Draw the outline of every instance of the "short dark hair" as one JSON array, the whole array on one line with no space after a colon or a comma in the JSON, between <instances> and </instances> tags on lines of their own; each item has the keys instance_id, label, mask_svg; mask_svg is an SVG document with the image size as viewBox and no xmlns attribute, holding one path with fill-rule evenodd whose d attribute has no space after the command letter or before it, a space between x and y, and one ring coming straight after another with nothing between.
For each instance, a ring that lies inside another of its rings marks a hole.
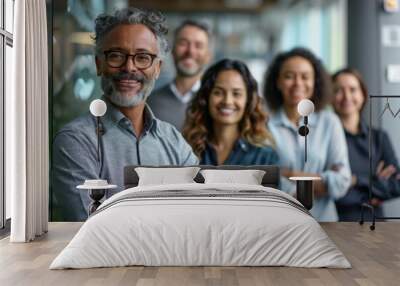
<instances>
[{"instance_id":1,"label":"short dark hair","mask_svg":"<svg viewBox=\"0 0 400 286\"><path fill-rule=\"evenodd\" d=\"M346 67L337 71L333 74L332 78L333 84L341 74L349 74L353 76L358 80L362 92L363 98L364 96L364 101L360 111L361 113L367 103L368 97L368 91L367 86L361 74L358 70L355 69L350 67Z\"/></svg>"},{"instance_id":2,"label":"short dark hair","mask_svg":"<svg viewBox=\"0 0 400 286\"><path fill-rule=\"evenodd\" d=\"M174 34L174 39L176 39L178 35L185 27L189 26L193 26L203 31L207 34L209 40L213 39L212 38L212 33L211 29L207 23L191 19L186 19L175 29Z\"/></svg>"},{"instance_id":3,"label":"short dark hair","mask_svg":"<svg viewBox=\"0 0 400 286\"><path fill-rule=\"evenodd\" d=\"M311 51L305 48L298 47L286 52L282 52L275 57L267 71L265 76L264 97L269 109L276 112L283 104L283 97L277 86L278 79L283 63L287 60L294 57L301 57L307 60L313 66L315 77L313 94L311 98L315 106L316 111L322 110L330 101L332 90L331 80L322 63Z\"/></svg>"}]
</instances>

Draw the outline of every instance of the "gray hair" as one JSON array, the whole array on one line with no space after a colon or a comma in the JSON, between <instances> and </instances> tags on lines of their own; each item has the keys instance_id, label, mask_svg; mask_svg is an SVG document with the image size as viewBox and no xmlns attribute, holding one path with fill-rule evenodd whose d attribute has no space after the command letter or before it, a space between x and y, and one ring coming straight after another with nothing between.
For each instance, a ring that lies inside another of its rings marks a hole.
<instances>
[{"instance_id":1,"label":"gray hair","mask_svg":"<svg viewBox=\"0 0 400 286\"><path fill-rule=\"evenodd\" d=\"M100 55L104 37L115 27L122 24L143 24L153 32L157 40L160 55L161 59L165 57L169 50L169 46L166 37L168 30L167 26L165 22L166 20L164 16L161 12L141 9L131 7L118 10L115 11L113 15L103 14L98 15L95 20L95 33L94 37L95 43L96 55Z\"/></svg>"}]
</instances>

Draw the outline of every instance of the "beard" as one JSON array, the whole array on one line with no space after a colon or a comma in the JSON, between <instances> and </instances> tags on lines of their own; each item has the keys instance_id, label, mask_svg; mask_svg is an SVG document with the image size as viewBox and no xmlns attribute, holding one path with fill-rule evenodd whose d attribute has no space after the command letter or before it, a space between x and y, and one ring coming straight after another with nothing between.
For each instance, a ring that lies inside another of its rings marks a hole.
<instances>
[{"instance_id":1,"label":"beard","mask_svg":"<svg viewBox=\"0 0 400 286\"><path fill-rule=\"evenodd\" d=\"M101 85L105 96L112 103L118 107L131 107L136 106L144 102L150 94L154 87L156 79L155 78L147 79L142 75L124 72L120 72L109 76L101 76ZM137 94L128 96L123 94L116 89L114 82L116 80L134 80L142 84L142 88Z\"/></svg>"},{"instance_id":2,"label":"beard","mask_svg":"<svg viewBox=\"0 0 400 286\"><path fill-rule=\"evenodd\" d=\"M197 63L191 67L188 67L183 64L183 60L187 59L185 58L187 57L183 57L177 60L175 65L177 70L177 72L179 75L189 77L194 76L199 74L205 69L205 65L201 65L201 64L194 60Z\"/></svg>"}]
</instances>

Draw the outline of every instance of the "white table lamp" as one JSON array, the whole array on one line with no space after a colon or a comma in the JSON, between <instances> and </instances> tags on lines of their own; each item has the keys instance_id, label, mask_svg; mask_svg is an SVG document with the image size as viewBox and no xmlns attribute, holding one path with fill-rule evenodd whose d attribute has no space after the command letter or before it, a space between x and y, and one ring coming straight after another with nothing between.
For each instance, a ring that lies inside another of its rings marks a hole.
<instances>
[{"instance_id":1,"label":"white table lamp","mask_svg":"<svg viewBox=\"0 0 400 286\"><path fill-rule=\"evenodd\" d=\"M92 179L88 180L85 180L84 184L77 186L78 189L89 190L89 195L92 201L88 209L89 215L96 211L101 203L100 201L104 196L107 189L112 189L118 187L115 185L109 185L106 180L98 179ZM103 100L99 99L94 99L90 104L89 108L90 112L96 119L97 148L97 160L101 165L100 146L100 136L105 132L101 126L100 117L106 113L107 109L107 105ZM101 172L101 166L100 168L100 174ZM101 174L98 175L101 176Z\"/></svg>"},{"instance_id":2,"label":"white table lamp","mask_svg":"<svg viewBox=\"0 0 400 286\"><path fill-rule=\"evenodd\" d=\"M96 124L97 144L97 150L98 160L100 163L100 137L101 133L100 126L100 117L104 115L105 114L107 110L107 106L105 102L100 99L96 99L91 102L89 109L92 115L95 116L96 120Z\"/></svg>"},{"instance_id":3,"label":"white table lamp","mask_svg":"<svg viewBox=\"0 0 400 286\"><path fill-rule=\"evenodd\" d=\"M312 101L308 99L304 99L299 102L299 103L297 107L298 113L302 116L304 117L304 125L300 126L299 130L298 131L300 135L305 137L305 162L307 162L307 136L309 132L308 123L308 116L312 113L314 112L314 105Z\"/></svg>"}]
</instances>

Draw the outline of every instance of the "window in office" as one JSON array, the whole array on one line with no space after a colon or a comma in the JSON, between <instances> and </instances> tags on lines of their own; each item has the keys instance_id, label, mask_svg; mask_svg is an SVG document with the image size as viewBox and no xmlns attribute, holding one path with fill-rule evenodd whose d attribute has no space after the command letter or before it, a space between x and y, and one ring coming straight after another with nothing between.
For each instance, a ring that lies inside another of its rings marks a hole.
<instances>
[{"instance_id":1,"label":"window in office","mask_svg":"<svg viewBox=\"0 0 400 286\"><path fill-rule=\"evenodd\" d=\"M0 3L0 229L4 227L5 218L5 214L4 189L3 185L4 179L3 160L4 162L3 155L4 134L3 125L3 115L4 111L3 102L3 84L4 80L3 75L3 64L4 66L3 53L4 48L3 46L5 42L4 35L2 34L3 30L2 31L3 25L3 0Z\"/></svg>"},{"instance_id":2,"label":"window in office","mask_svg":"<svg viewBox=\"0 0 400 286\"><path fill-rule=\"evenodd\" d=\"M13 65L12 58L13 34L14 8L15 0L0 0L0 228L4 227L6 219L10 218L11 215L10 202L11 197L4 187L5 169L4 159L5 151L4 147L5 131L5 124L4 120L5 108L5 101L10 96L12 87L11 78Z\"/></svg>"},{"instance_id":3,"label":"window in office","mask_svg":"<svg viewBox=\"0 0 400 286\"><path fill-rule=\"evenodd\" d=\"M13 18L14 12L14 0L5 0L5 30L10 33L13 33L13 22L14 16Z\"/></svg>"},{"instance_id":4,"label":"window in office","mask_svg":"<svg viewBox=\"0 0 400 286\"><path fill-rule=\"evenodd\" d=\"M291 10L287 12L286 19L282 35L280 39L280 50L288 50L295 47L300 46L308 48L314 52L317 56L321 58L329 71L333 71L345 65L346 57L346 0L334 0L330 1L297 1ZM308 30L308 33L303 32Z\"/></svg>"},{"instance_id":5,"label":"window in office","mask_svg":"<svg viewBox=\"0 0 400 286\"><path fill-rule=\"evenodd\" d=\"M0 92L0 228L4 228L5 216L5 202L4 197L5 199L4 188L4 170L3 166L4 158L3 148L4 144L4 126L3 122L4 106L3 101L4 103L4 90L3 86L4 82L4 52L3 54L5 40L3 35L1 33L0 36Z\"/></svg>"},{"instance_id":6,"label":"window in office","mask_svg":"<svg viewBox=\"0 0 400 286\"><path fill-rule=\"evenodd\" d=\"M13 73L13 65L12 48L10 45L6 45L5 54L5 64L6 62L5 71L5 98L10 98L13 86L12 85L12 81L11 77ZM11 218L11 196L10 189L6 188L4 192L5 192L5 218L7 219Z\"/></svg>"}]
</instances>

